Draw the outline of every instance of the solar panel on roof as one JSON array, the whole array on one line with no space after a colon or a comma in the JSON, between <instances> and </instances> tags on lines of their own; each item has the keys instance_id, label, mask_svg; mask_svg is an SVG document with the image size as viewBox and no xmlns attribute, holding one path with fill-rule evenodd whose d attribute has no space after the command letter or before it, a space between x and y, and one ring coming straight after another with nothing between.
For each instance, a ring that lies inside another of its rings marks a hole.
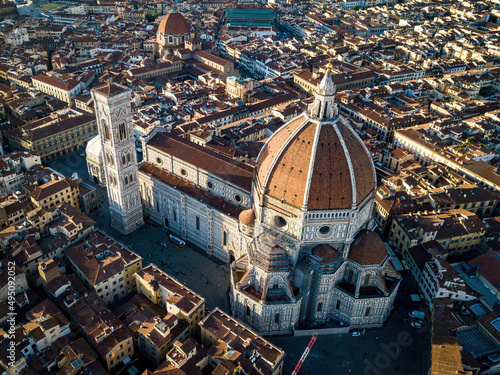
<instances>
[{"instance_id":1,"label":"solar panel on roof","mask_svg":"<svg viewBox=\"0 0 500 375\"><path fill-rule=\"evenodd\" d=\"M492 321L491 320L491 324L495 327L496 330L500 332L500 318L497 318Z\"/></svg>"},{"instance_id":2,"label":"solar panel on roof","mask_svg":"<svg viewBox=\"0 0 500 375\"><path fill-rule=\"evenodd\" d=\"M470 308L477 317L481 317L487 315L488 313L488 312L484 306L478 303L473 305Z\"/></svg>"},{"instance_id":3,"label":"solar panel on roof","mask_svg":"<svg viewBox=\"0 0 500 375\"><path fill-rule=\"evenodd\" d=\"M75 369L79 367L84 364L84 361L80 358L78 358L78 359L72 362L71 363L71 364Z\"/></svg>"},{"instance_id":4,"label":"solar panel on roof","mask_svg":"<svg viewBox=\"0 0 500 375\"><path fill-rule=\"evenodd\" d=\"M494 354L493 354L487 357L491 360L491 361L495 363L495 362L499 362L500 360L500 354L496 353Z\"/></svg>"}]
</instances>

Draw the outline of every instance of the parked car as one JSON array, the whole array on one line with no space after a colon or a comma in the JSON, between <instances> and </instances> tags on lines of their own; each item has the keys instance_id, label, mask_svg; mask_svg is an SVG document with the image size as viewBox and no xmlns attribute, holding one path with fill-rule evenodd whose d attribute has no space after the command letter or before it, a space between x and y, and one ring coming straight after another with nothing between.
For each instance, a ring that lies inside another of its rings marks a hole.
<instances>
[{"instance_id":1,"label":"parked car","mask_svg":"<svg viewBox=\"0 0 500 375\"><path fill-rule=\"evenodd\" d=\"M170 234L168 238L170 242L174 243L177 246L182 248L183 247L187 244L186 243L177 237L171 234Z\"/></svg>"},{"instance_id":2,"label":"parked car","mask_svg":"<svg viewBox=\"0 0 500 375\"><path fill-rule=\"evenodd\" d=\"M425 313L421 311L415 310L409 313L410 318L411 317L422 320L425 318Z\"/></svg>"},{"instance_id":3,"label":"parked car","mask_svg":"<svg viewBox=\"0 0 500 375\"><path fill-rule=\"evenodd\" d=\"M351 335L355 337L363 335L365 333L365 329L361 330L363 331L351 331Z\"/></svg>"},{"instance_id":4,"label":"parked car","mask_svg":"<svg viewBox=\"0 0 500 375\"><path fill-rule=\"evenodd\" d=\"M160 245L163 247L167 248L168 246L165 242L161 242Z\"/></svg>"},{"instance_id":5,"label":"parked car","mask_svg":"<svg viewBox=\"0 0 500 375\"><path fill-rule=\"evenodd\" d=\"M418 329L422 327L422 323L419 321L414 321L412 322L411 323L411 327Z\"/></svg>"}]
</instances>

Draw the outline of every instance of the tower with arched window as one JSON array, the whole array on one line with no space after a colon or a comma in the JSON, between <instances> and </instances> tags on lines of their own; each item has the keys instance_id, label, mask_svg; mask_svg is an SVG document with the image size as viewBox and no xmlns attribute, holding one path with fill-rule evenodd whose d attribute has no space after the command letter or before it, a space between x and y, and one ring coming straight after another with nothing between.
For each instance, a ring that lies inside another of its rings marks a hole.
<instances>
[{"instance_id":1,"label":"tower with arched window","mask_svg":"<svg viewBox=\"0 0 500 375\"><path fill-rule=\"evenodd\" d=\"M114 228L125 234L131 233L143 224L143 214L138 177L137 160L135 150L135 141L131 119L130 90L126 87L112 83L98 87L92 91L101 143L103 160L111 217L111 223Z\"/></svg>"}]
</instances>

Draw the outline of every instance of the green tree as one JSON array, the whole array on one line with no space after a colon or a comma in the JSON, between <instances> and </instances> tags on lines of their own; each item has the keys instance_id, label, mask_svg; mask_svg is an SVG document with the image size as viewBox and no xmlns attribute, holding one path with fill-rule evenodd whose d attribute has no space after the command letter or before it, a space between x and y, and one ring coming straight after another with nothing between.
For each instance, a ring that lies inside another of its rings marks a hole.
<instances>
[{"instance_id":1,"label":"green tree","mask_svg":"<svg viewBox=\"0 0 500 375\"><path fill-rule=\"evenodd\" d=\"M360 9L359 6L355 6L354 5L353 10L358 11Z\"/></svg>"},{"instance_id":2,"label":"green tree","mask_svg":"<svg viewBox=\"0 0 500 375\"><path fill-rule=\"evenodd\" d=\"M159 14L157 13L151 13L153 14L148 14L146 15L146 19L148 22L152 22L157 18Z\"/></svg>"}]
</instances>

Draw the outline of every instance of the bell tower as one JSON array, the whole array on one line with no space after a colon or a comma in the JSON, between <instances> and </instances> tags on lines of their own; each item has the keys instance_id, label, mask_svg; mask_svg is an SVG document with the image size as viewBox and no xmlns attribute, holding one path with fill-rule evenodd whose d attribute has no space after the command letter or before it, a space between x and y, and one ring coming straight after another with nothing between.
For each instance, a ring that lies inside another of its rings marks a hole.
<instances>
[{"instance_id":1,"label":"bell tower","mask_svg":"<svg viewBox=\"0 0 500 375\"><path fill-rule=\"evenodd\" d=\"M135 140L131 121L130 90L126 87L114 83L110 83L99 87L92 90L92 95L95 105L96 118L100 137L111 217L111 226L124 234L128 234L132 232L144 223L138 177L138 172L135 148Z\"/></svg>"}]
</instances>

